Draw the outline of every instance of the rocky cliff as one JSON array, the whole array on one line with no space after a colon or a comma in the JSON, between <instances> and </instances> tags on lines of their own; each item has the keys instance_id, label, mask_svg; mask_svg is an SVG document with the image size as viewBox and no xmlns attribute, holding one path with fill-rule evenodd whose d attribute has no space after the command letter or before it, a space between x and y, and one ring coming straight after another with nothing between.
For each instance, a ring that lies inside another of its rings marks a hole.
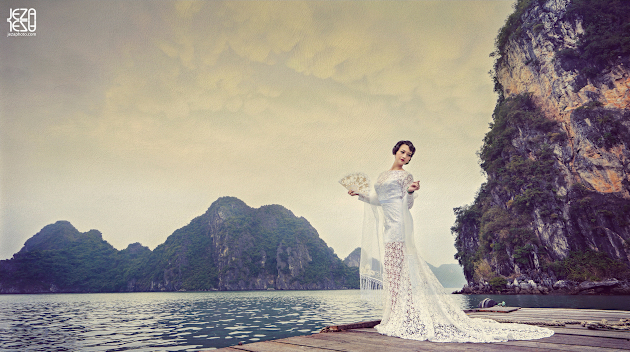
<instances>
[{"instance_id":1,"label":"rocky cliff","mask_svg":"<svg viewBox=\"0 0 630 352\"><path fill-rule=\"evenodd\" d=\"M358 247L350 253L343 261L347 266L352 267L360 267L361 249L362 248Z\"/></svg>"},{"instance_id":2,"label":"rocky cliff","mask_svg":"<svg viewBox=\"0 0 630 352\"><path fill-rule=\"evenodd\" d=\"M217 289L222 290L299 289L325 289L356 288L358 284L358 270L347 267L325 243L306 219L295 217L292 212L279 205L268 205L256 209L248 207L244 202L232 197L223 197L213 203L206 213L195 219L188 225L174 232L165 242L153 251L159 260L156 267L164 269L153 270L136 284L143 290Z\"/></svg>"},{"instance_id":3,"label":"rocky cliff","mask_svg":"<svg viewBox=\"0 0 630 352\"><path fill-rule=\"evenodd\" d=\"M82 234L67 221L61 221L47 226L27 241L24 246L12 259L0 261L0 293L85 292L179 291L202 290L325 289L358 288L358 268L348 268L325 243L306 219L294 216L292 212L279 205L269 205L254 209L236 198L224 197L214 202L206 212L175 232L153 251L137 243L131 244L124 250L118 251L102 239L100 232L93 230Z\"/></svg>"},{"instance_id":4,"label":"rocky cliff","mask_svg":"<svg viewBox=\"0 0 630 352\"><path fill-rule=\"evenodd\" d=\"M0 293L36 293L59 292L104 292L116 290L120 284L121 273L119 269L120 261L119 252L112 246L102 239L101 233L95 229L81 234L68 221L60 221L45 227L38 233L26 241L22 249L9 260L0 261Z\"/></svg>"},{"instance_id":5,"label":"rocky cliff","mask_svg":"<svg viewBox=\"0 0 630 352\"><path fill-rule=\"evenodd\" d=\"M457 258L463 267L470 287L526 292L551 292L560 279L568 280L568 284L556 285L556 289L574 292L625 292L630 264L630 34L630 2L618 1L520 0L497 37L493 77L499 97L491 125L479 154L481 166L487 176L487 182L482 185L473 204L455 209L457 220L451 231L456 235ZM618 280L597 286L580 289L580 281L597 282L608 278Z\"/></svg>"}]
</instances>

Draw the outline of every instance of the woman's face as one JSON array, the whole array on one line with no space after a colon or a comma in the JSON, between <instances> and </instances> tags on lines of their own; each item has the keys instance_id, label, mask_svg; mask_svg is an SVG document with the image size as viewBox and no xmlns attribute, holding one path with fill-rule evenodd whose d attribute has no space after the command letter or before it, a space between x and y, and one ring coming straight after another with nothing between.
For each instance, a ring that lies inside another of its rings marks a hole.
<instances>
[{"instance_id":1,"label":"woman's face","mask_svg":"<svg viewBox=\"0 0 630 352\"><path fill-rule=\"evenodd\" d=\"M407 164L410 160L413 154L411 152L409 148L406 144L402 144L400 148L398 150L395 156L395 162L401 166Z\"/></svg>"}]
</instances>

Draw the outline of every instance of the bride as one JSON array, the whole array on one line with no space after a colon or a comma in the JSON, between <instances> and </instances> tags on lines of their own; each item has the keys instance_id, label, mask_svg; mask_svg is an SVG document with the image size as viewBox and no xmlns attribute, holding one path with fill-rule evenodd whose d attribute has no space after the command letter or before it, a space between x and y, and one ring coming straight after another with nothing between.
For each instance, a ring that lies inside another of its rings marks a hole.
<instances>
[{"instance_id":1,"label":"bride","mask_svg":"<svg viewBox=\"0 0 630 352\"><path fill-rule=\"evenodd\" d=\"M553 335L553 330L534 326L508 323L498 323L491 320L469 318L446 292L425 262L418 254L414 243L412 219L409 210L413 205L416 191L420 188L419 181L413 181L413 176L404 170L403 166L409 163L416 150L411 141L400 141L393 147L394 161L391 169L380 174L374 186L374 192L361 194L353 189L348 192L351 196L356 196L366 203L361 250L361 263L360 270L362 295L366 295L384 306L383 316L380 324L375 327L379 333L408 339L442 342L492 342L543 338Z\"/></svg>"}]
</instances>

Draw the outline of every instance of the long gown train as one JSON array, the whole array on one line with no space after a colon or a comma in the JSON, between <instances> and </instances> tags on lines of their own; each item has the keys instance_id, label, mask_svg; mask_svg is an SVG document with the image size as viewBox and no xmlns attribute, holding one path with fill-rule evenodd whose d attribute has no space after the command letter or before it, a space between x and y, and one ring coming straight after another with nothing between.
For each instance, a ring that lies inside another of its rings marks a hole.
<instances>
[{"instance_id":1,"label":"long gown train","mask_svg":"<svg viewBox=\"0 0 630 352\"><path fill-rule=\"evenodd\" d=\"M368 196L360 195L359 199L366 202L361 250L361 290L363 296L385 306L381 323L375 327L381 334L416 340L428 340L436 342L491 342L536 339L551 336L554 332L549 329L521 324L501 323L485 319L471 319L461 309L451 296L447 294L424 260L418 254L414 243L413 224L409 210L413 206L414 198L405 191L413 181L412 175L403 170L390 170L381 174L374 186L375 192Z\"/></svg>"}]
</instances>

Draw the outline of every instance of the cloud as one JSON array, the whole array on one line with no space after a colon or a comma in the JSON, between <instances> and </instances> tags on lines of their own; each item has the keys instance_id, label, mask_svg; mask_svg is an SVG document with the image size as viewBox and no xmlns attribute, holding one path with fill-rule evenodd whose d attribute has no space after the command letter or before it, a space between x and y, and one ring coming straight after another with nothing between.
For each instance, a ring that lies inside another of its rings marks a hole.
<instances>
[{"instance_id":1,"label":"cloud","mask_svg":"<svg viewBox=\"0 0 630 352\"><path fill-rule=\"evenodd\" d=\"M481 182L465 173L479 175L475 153L487 128L495 99L488 73L494 36L510 9L509 1L178 1L113 1L109 2L37 2L39 28L47 30L32 41L1 39L0 77L2 92L2 216L4 233L19 233L23 241L49 222L64 219L90 228L97 227L119 248L135 240L154 247L219 196L238 196L254 207L278 202L312 222L325 240L343 256L355 248L358 224L349 222L362 213L341 192L336 180L347 172L362 171L374 175L391 165L390 144L399 139L412 139L423 153L415 156L409 170L422 180L426 199L418 208L428 219L416 222L426 234L441 238L452 224L452 207L463 205Z\"/></svg>"},{"instance_id":2,"label":"cloud","mask_svg":"<svg viewBox=\"0 0 630 352\"><path fill-rule=\"evenodd\" d=\"M110 71L112 85L105 92L107 107L100 119L125 120L120 116L137 114L151 118L182 119L194 112L203 113L209 118L221 112L238 113L253 116L261 114L279 98L283 104L298 104L305 99L296 97L293 102L281 99L281 95L292 95L292 89L304 89L297 80L312 77L309 81L327 89L337 83L339 88L356 92L355 98L363 101L381 96L404 103L415 99L420 101L422 107L438 112L452 106L476 112L487 108L488 102L482 103L468 92L477 88L480 79L488 81L483 85L488 88L491 83L484 77L477 77L470 62L478 62L478 57L462 51L468 39L454 35L445 28L460 23L468 8L455 4L437 6L434 2L404 2L393 4L362 2L228 2L165 3L159 10L158 23L146 24L155 32L139 46L136 35L117 47L121 52L110 54L119 63ZM149 17L155 8L141 9ZM323 100L311 103L326 105L331 102ZM270 90L274 91L273 97L266 94ZM412 101L410 106L421 106Z\"/></svg>"}]
</instances>

